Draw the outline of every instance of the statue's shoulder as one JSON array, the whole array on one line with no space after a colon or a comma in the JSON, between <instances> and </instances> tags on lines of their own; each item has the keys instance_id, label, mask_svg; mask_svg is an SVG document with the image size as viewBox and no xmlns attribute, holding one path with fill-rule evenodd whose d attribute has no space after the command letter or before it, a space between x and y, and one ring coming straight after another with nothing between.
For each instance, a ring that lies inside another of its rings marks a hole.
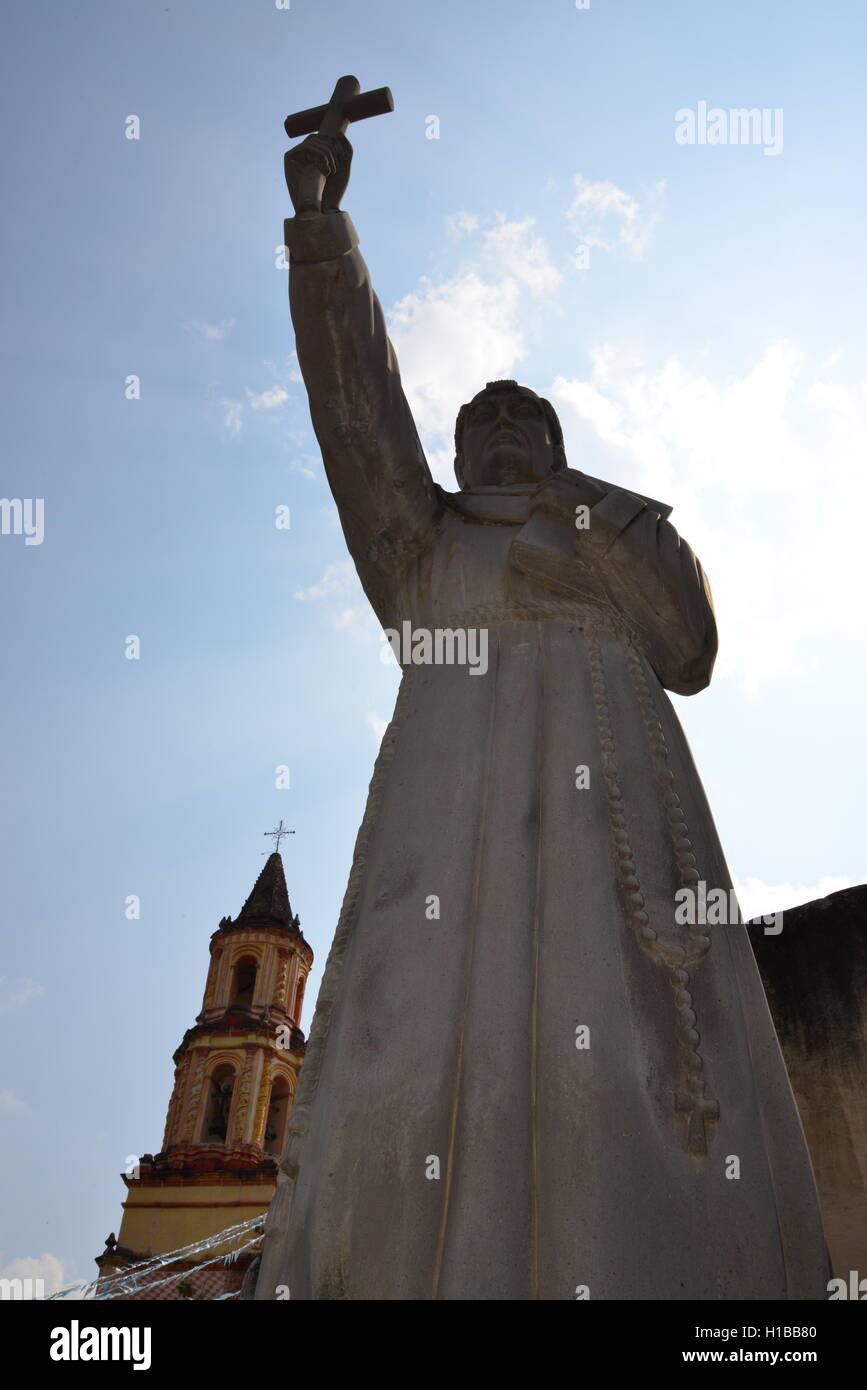
<instances>
[{"instance_id":1,"label":"statue's shoulder","mask_svg":"<svg viewBox=\"0 0 867 1390\"><path fill-rule=\"evenodd\" d=\"M627 496L636 498L646 505L650 510L656 513L663 519L668 519L673 509L671 505L617 484L612 483L574 469L568 468L564 472L575 479L585 478L602 489L606 497L611 493L618 492Z\"/></svg>"}]
</instances>

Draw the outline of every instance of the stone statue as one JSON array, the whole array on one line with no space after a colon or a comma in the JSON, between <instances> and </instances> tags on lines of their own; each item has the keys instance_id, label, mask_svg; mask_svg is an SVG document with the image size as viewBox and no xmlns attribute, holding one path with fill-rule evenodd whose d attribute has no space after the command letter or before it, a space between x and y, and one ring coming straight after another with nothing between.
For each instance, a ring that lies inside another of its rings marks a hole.
<instances>
[{"instance_id":1,"label":"stone statue","mask_svg":"<svg viewBox=\"0 0 867 1390\"><path fill-rule=\"evenodd\" d=\"M323 126L286 155L286 178L297 214L285 223L292 319L311 415L348 547L376 616L389 632L450 633L452 660L439 665L404 648L401 690L376 763L338 927L323 979L268 1226L255 1297L303 1299L824 1299L829 1271L810 1158L745 928L682 920L683 893L732 887L691 752L664 689L688 696L708 686L717 646L711 594L698 560L667 519L670 507L568 468L556 412L533 391L508 380L490 383L459 411L456 434L456 493L432 483L352 220L339 209L353 154L339 116L340 83ZM461 665L456 633L486 634L486 668Z\"/></svg>"}]
</instances>

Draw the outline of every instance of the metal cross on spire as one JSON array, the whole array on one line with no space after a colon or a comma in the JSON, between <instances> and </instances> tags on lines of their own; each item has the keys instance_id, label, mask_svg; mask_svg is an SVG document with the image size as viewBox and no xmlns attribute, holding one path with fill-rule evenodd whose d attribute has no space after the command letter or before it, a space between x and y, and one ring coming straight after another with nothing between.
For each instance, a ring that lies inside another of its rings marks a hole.
<instances>
[{"instance_id":1,"label":"metal cross on spire","mask_svg":"<svg viewBox=\"0 0 867 1390\"><path fill-rule=\"evenodd\" d=\"M288 835L295 833L294 829L289 829L285 828L281 816L281 820L276 828L270 832L264 832L265 837L271 837L275 839L275 852L279 852L281 838Z\"/></svg>"}]
</instances>

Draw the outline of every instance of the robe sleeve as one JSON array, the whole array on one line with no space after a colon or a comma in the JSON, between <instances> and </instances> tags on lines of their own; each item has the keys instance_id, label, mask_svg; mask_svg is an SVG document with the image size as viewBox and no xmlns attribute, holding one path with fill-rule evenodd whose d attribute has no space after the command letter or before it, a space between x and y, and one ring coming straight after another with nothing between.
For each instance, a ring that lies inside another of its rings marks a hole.
<instances>
[{"instance_id":1,"label":"robe sleeve","mask_svg":"<svg viewBox=\"0 0 867 1390\"><path fill-rule=\"evenodd\" d=\"M337 212L284 222L284 239L290 255L289 296L300 368L308 394L312 421L348 547L366 591L380 618L384 615L408 562L432 542L441 508L402 386L394 350L388 338L382 308L374 293L352 221L346 212Z\"/></svg>"},{"instance_id":2,"label":"robe sleeve","mask_svg":"<svg viewBox=\"0 0 867 1390\"><path fill-rule=\"evenodd\" d=\"M614 488L590 510L589 529L578 532L578 556L597 570L614 602L642 635L648 658L663 686L682 695L694 694L709 685L718 645L712 597L709 583L696 556L672 525L634 494Z\"/></svg>"}]
</instances>

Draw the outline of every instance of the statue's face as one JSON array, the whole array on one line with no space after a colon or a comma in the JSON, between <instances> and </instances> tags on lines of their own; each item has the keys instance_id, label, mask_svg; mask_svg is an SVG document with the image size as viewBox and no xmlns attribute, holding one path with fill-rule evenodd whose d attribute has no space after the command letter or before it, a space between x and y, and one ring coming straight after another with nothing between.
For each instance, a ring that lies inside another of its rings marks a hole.
<instances>
[{"instance_id":1,"label":"statue's face","mask_svg":"<svg viewBox=\"0 0 867 1390\"><path fill-rule=\"evenodd\" d=\"M542 482L554 468L554 451L541 401L531 396L513 392L486 395L470 409L464 424L462 440L463 474L462 487L501 486Z\"/></svg>"}]
</instances>

